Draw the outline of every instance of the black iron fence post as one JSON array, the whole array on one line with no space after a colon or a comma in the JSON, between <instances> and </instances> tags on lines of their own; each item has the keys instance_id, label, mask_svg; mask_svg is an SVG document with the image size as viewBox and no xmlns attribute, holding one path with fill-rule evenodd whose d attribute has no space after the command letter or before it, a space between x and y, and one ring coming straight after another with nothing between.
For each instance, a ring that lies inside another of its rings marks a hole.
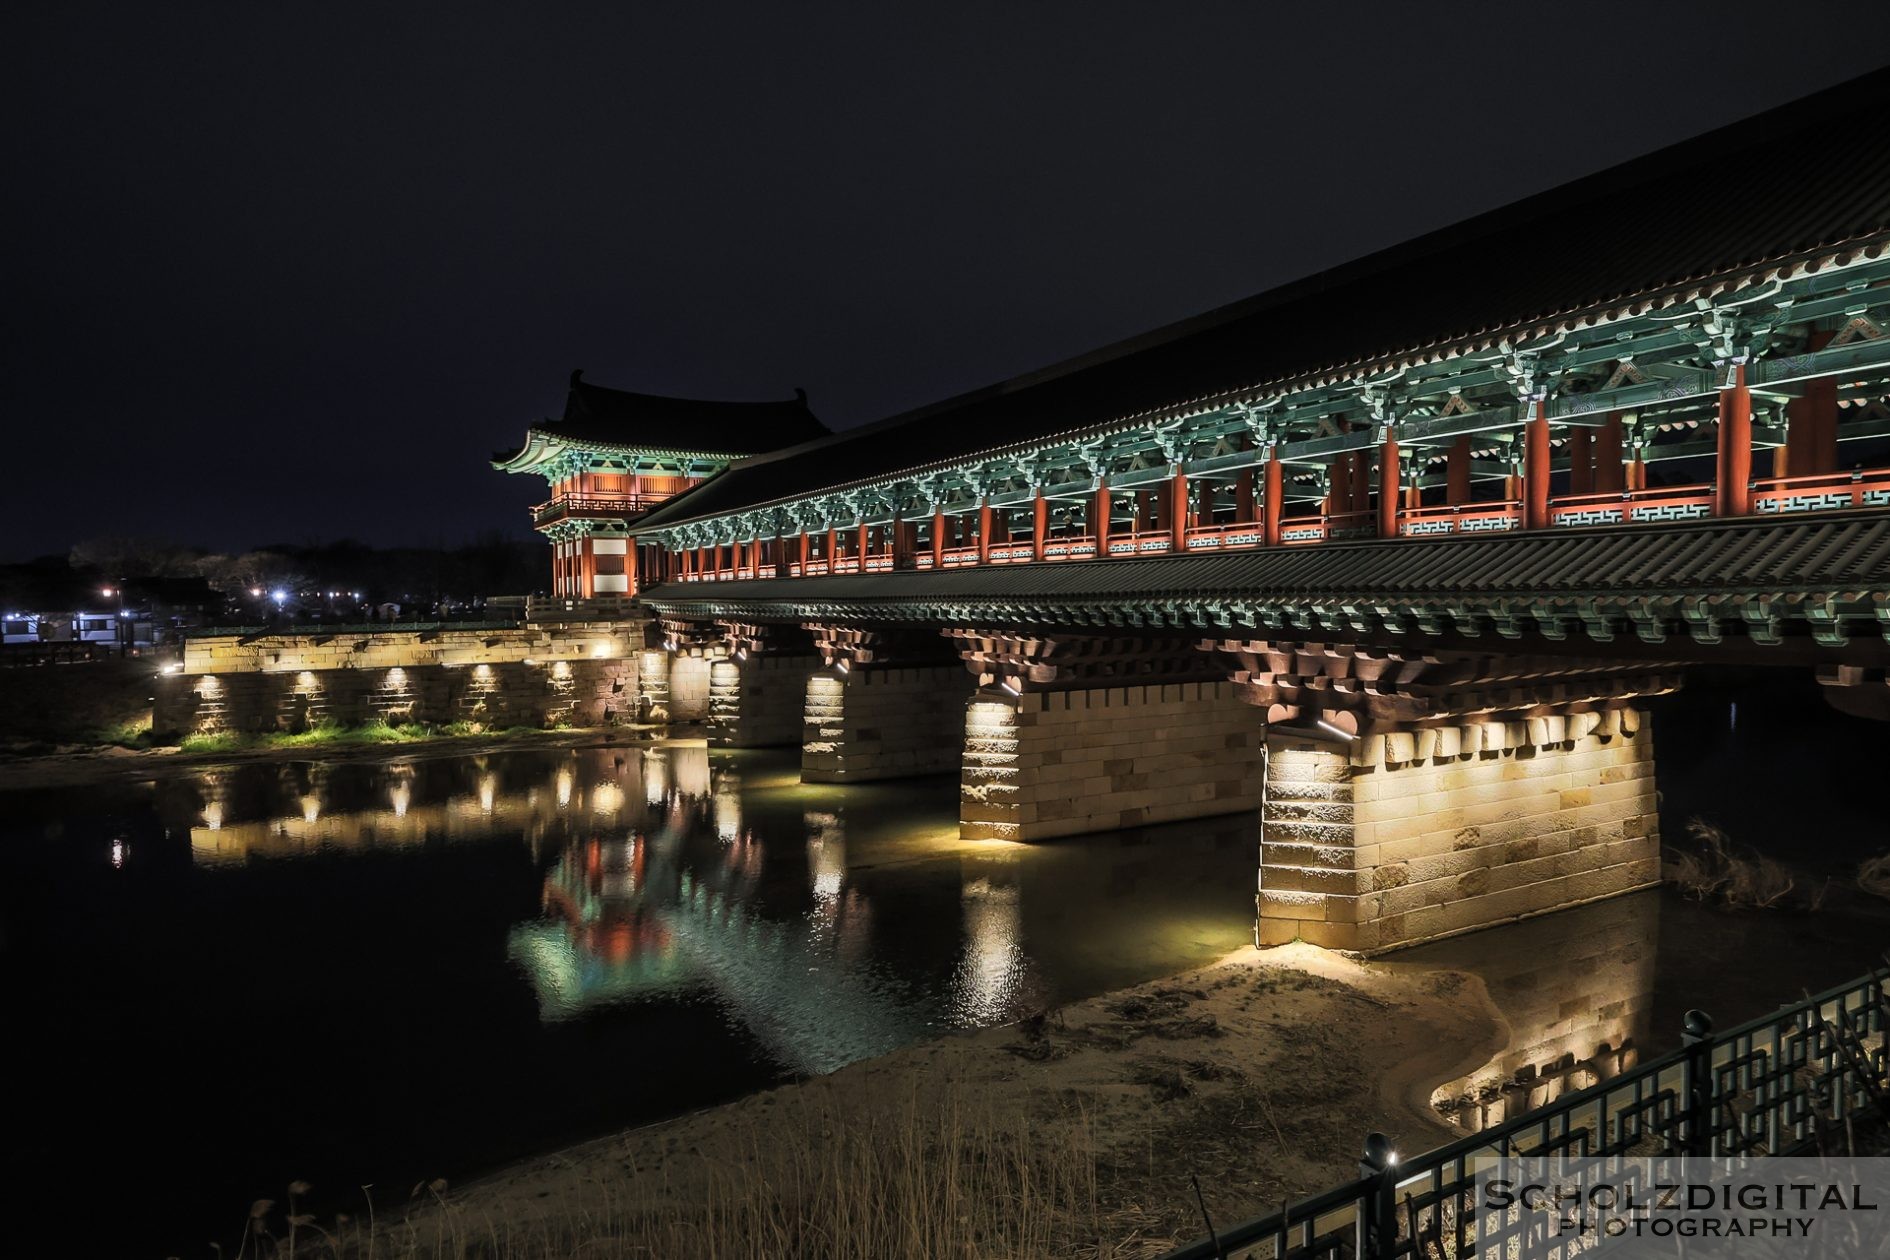
<instances>
[{"instance_id":1,"label":"black iron fence post","mask_svg":"<svg viewBox=\"0 0 1890 1260\"><path fill-rule=\"evenodd\" d=\"M1372 1183L1360 1200L1358 1254L1361 1260L1383 1260L1392 1254L1397 1235L1394 1196L1394 1172L1396 1157L1388 1138L1380 1131L1367 1134L1359 1165L1360 1177Z\"/></svg>"},{"instance_id":2,"label":"black iron fence post","mask_svg":"<svg viewBox=\"0 0 1890 1260\"><path fill-rule=\"evenodd\" d=\"M1713 1126L1715 1085L1712 1060L1713 1044L1713 1021L1704 1011L1691 1008L1684 1017L1682 1044L1685 1051L1685 1074L1686 1092L1685 1139L1681 1146L1682 1153L1691 1156L1710 1156L1713 1152Z\"/></svg>"}]
</instances>

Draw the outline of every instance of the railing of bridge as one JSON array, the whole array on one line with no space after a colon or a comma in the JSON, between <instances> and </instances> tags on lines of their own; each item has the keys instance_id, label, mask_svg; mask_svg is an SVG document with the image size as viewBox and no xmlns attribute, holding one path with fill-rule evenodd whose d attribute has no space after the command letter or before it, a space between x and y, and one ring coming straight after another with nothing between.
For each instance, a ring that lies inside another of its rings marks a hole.
<instances>
[{"instance_id":1,"label":"railing of bridge","mask_svg":"<svg viewBox=\"0 0 1890 1260\"><path fill-rule=\"evenodd\" d=\"M1557 1155L1604 1160L1670 1155L1725 1156L1835 1154L1858 1119L1890 1117L1890 999L1887 967L1720 1034L1700 1012L1689 1012L1682 1049L1487 1130L1403 1161L1374 1159L1370 1145L1358 1179L1260 1217L1218 1230L1213 1236L1170 1253L1164 1260L1394 1260L1512 1254L1527 1232L1544 1228L1534 1214L1482 1207L1476 1196L1477 1175L1499 1160Z\"/></svg>"},{"instance_id":2,"label":"railing of bridge","mask_svg":"<svg viewBox=\"0 0 1890 1260\"><path fill-rule=\"evenodd\" d=\"M1890 470L1857 471L1809 476L1759 479L1754 482L1754 509L1762 513L1781 513L1869 507L1890 507Z\"/></svg>"},{"instance_id":3,"label":"railing of bridge","mask_svg":"<svg viewBox=\"0 0 1890 1260\"><path fill-rule=\"evenodd\" d=\"M1549 503L1551 527L1566 528L1702 519L1715 514L1715 487L1711 482L1643 489L1556 496ZM1753 479L1753 512L1766 515L1890 507L1890 469L1861 470L1812 476ZM1047 535L1040 550L1032 540L995 539L982 558L977 544L946 547L936 553L920 543L909 561L918 570L1097 559L1102 549L1093 535ZM1522 530L1525 505L1515 499L1458 504L1400 508L1396 518L1399 537L1473 536ZM1284 517L1279 542L1287 547L1378 536L1379 518L1373 511ZM1185 552L1192 554L1264 547L1264 527L1259 521L1226 521L1193 525L1184 531ZM786 564L782 571L793 577L891 571L897 566L891 552L879 551L862 558L856 553ZM1116 529L1107 536L1106 553L1111 558L1172 554L1176 549L1173 529L1142 526ZM775 575L773 564L754 570L745 564L684 574L684 581L723 581Z\"/></svg>"}]
</instances>

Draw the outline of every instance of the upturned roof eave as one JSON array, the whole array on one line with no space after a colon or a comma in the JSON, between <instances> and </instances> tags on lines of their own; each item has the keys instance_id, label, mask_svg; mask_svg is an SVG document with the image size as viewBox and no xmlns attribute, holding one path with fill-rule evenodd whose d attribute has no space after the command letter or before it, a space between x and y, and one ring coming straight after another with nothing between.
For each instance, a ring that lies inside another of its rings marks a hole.
<instances>
[{"instance_id":1,"label":"upturned roof eave","mask_svg":"<svg viewBox=\"0 0 1890 1260\"><path fill-rule=\"evenodd\" d=\"M531 473L546 462L567 451L580 451L629 455L664 460L714 460L734 462L747 458L744 454L703 448L677 448L573 438L539 426L533 426L527 430L525 443L510 455L494 457L491 461L495 469L507 472Z\"/></svg>"}]
</instances>

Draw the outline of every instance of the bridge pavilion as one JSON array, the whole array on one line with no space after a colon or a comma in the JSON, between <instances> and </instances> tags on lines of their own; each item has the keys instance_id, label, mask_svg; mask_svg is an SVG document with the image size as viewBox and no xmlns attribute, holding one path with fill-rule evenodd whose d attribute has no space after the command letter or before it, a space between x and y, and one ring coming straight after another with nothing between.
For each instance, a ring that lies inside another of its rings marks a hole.
<instances>
[{"instance_id":1,"label":"bridge pavilion","mask_svg":"<svg viewBox=\"0 0 1890 1260\"><path fill-rule=\"evenodd\" d=\"M631 522L645 607L669 653L675 716L688 716L700 673L713 742L802 744L804 778L833 780L958 770L964 836L1015 841L1259 808L1263 817L1259 934L1372 952L1620 893L1658 877L1652 743L1643 704L1707 660L1815 669L1840 708L1890 717L1890 131L1890 71L1867 77L1082 359L722 471Z\"/></svg>"},{"instance_id":2,"label":"bridge pavilion","mask_svg":"<svg viewBox=\"0 0 1890 1260\"><path fill-rule=\"evenodd\" d=\"M828 433L807 407L804 392L784 401L730 402L669 398L608 388L583 381L581 370L572 372L563 416L530 426L520 447L493 455L493 466L503 471L541 476L548 482L549 498L531 509L533 526L553 548L553 594L575 600L633 594L635 573L629 557L628 525L657 505L728 467L735 459L823 437Z\"/></svg>"}]
</instances>

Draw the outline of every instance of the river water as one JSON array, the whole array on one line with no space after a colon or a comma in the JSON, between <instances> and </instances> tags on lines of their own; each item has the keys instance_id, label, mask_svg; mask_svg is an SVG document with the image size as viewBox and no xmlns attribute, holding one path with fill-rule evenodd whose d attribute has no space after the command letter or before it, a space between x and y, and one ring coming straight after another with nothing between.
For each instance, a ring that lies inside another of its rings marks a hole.
<instances>
[{"instance_id":1,"label":"river water","mask_svg":"<svg viewBox=\"0 0 1890 1260\"><path fill-rule=\"evenodd\" d=\"M381 1202L400 1202L424 1178L459 1180L531 1152L715 1103L959 1028L982 1026L1206 963L1250 941L1257 823L1243 816L1032 846L959 842L952 779L841 787L799 784L795 753L733 753L677 742L653 747L241 766L120 787L13 792L0 796L0 859L18 1081L30 1082L29 1160L12 1187L23 1199L98 1197L84 1228L97 1255L207 1254L212 1237L233 1246L249 1203L303 1177L335 1196L371 1182ZM1792 695L1708 688L1658 716L1664 829L1672 838L1698 810L1737 820L1735 839L1785 853L1834 887L1820 912L1727 913L1658 891L1408 951L1400 961L1480 971L1512 1026L1511 1045L1486 1070L1439 1092L1491 1120L1496 1080L1542 1069L1541 1089L1507 1095L1518 1106L1582 1082L1549 1069L1594 1053L1656 1054L1673 1044L1684 1009L1703 1005L1726 1023L1863 970L1890 939L1890 907L1837 886L1860 854L1887 847L1879 783L1838 773L1857 761L1885 769L1883 727L1845 721Z\"/></svg>"}]
</instances>

